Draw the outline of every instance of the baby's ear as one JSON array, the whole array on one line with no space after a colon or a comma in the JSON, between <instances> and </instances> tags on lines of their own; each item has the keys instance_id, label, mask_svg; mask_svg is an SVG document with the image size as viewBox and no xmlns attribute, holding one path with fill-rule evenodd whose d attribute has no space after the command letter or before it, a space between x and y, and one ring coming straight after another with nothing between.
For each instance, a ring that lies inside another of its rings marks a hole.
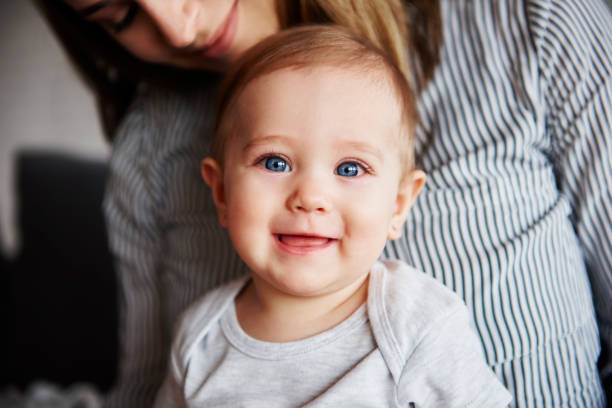
<instances>
[{"instance_id":1,"label":"baby's ear","mask_svg":"<svg viewBox=\"0 0 612 408\"><path fill-rule=\"evenodd\" d=\"M227 206L224 186L222 169L216 160L210 157L207 157L202 160L201 167L201 173L204 180L210 187L212 191L213 198L217 211L219 222L223 227L227 227Z\"/></svg>"},{"instance_id":2,"label":"baby's ear","mask_svg":"<svg viewBox=\"0 0 612 408\"><path fill-rule=\"evenodd\" d=\"M425 173L422 171L417 169L412 171L404 177L399 186L396 201L396 206L391 219L388 234L388 239L393 240L400 238L402 234L402 228L407 216L408 212L412 206L415 200L425 183L426 177Z\"/></svg>"}]
</instances>

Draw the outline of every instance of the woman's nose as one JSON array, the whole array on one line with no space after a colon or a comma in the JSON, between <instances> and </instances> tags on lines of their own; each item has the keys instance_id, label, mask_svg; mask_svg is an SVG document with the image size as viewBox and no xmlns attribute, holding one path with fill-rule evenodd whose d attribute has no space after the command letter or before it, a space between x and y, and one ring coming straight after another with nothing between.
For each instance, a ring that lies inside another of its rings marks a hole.
<instances>
[{"instance_id":1,"label":"woman's nose","mask_svg":"<svg viewBox=\"0 0 612 408\"><path fill-rule=\"evenodd\" d=\"M321 181L314 178L301 178L296 184L294 190L287 200L287 207L290 211L295 212L311 213L324 214L329 212L332 206L329 196L324 185Z\"/></svg>"},{"instance_id":2,"label":"woman's nose","mask_svg":"<svg viewBox=\"0 0 612 408\"><path fill-rule=\"evenodd\" d=\"M193 44L198 33L197 20L202 6L198 0L139 0L141 7L148 13L170 45L177 48L182 48L187 47Z\"/></svg>"}]
</instances>

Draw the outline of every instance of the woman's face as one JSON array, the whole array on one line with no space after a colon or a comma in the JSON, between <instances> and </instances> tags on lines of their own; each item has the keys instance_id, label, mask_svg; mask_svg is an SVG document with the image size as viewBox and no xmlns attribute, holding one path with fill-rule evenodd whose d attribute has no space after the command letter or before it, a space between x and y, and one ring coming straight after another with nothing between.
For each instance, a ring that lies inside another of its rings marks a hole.
<instances>
[{"instance_id":1,"label":"woman's face","mask_svg":"<svg viewBox=\"0 0 612 408\"><path fill-rule=\"evenodd\" d=\"M135 56L145 61L187 68L222 70L248 48L267 36L279 31L279 23L276 8L276 0L64 0L87 20L100 25L119 43Z\"/></svg>"}]
</instances>

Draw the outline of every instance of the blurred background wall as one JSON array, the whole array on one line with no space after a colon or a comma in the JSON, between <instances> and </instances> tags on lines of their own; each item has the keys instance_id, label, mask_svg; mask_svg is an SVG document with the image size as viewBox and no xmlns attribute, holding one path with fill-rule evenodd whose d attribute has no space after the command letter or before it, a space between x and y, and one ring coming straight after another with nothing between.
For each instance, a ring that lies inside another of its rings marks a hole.
<instances>
[{"instance_id":1,"label":"blurred background wall","mask_svg":"<svg viewBox=\"0 0 612 408\"><path fill-rule=\"evenodd\" d=\"M81 382L91 384L101 391L107 390L115 378L118 348L118 334L116 284L110 256L108 252L101 206L106 174L106 162L110 148L103 138L93 96L80 81L49 29L30 0L0 0L0 151L0 250L11 258L8 262L0 256L0 402L16 399L13 386L22 389L41 380L64 386Z\"/></svg>"},{"instance_id":2,"label":"blurred background wall","mask_svg":"<svg viewBox=\"0 0 612 408\"><path fill-rule=\"evenodd\" d=\"M14 191L15 153L25 148L37 147L71 153L89 158L106 158L110 149L102 135L92 95L78 79L52 34L29 0L1 0L0 5L0 14L3 20L0 26L0 230L0 242L7 253L14 254L19 244L19 237L15 219L17 208Z\"/></svg>"}]
</instances>

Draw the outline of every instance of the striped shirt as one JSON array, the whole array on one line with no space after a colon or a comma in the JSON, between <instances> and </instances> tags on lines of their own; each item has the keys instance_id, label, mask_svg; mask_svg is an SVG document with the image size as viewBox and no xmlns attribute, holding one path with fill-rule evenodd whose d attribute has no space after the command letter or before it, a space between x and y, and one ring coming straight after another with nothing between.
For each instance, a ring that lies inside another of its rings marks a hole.
<instances>
[{"instance_id":1,"label":"striped shirt","mask_svg":"<svg viewBox=\"0 0 612 408\"><path fill-rule=\"evenodd\" d=\"M524 407L605 407L597 366L601 340L612 351L612 117L612 17L601 0L441 0L444 34L441 64L419 100L421 121L416 144L418 163L428 174L427 184L410 213L403 238L388 244L382 256L402 259L438 279L459 294L470 308L489 365L515 396L513 405ZM111 171L105 204L111 247L114 254L122 292L120 385L109 395L109 406L149 407L164 376L173 325L181 311L201 293L246 271L232 249L226 234L218 225L212 199L199 175L199 162L206 154L214 101L214 85L192 93L150 88L133 106L117 136L111 160Z\"/></svg>"}]
</instances>

